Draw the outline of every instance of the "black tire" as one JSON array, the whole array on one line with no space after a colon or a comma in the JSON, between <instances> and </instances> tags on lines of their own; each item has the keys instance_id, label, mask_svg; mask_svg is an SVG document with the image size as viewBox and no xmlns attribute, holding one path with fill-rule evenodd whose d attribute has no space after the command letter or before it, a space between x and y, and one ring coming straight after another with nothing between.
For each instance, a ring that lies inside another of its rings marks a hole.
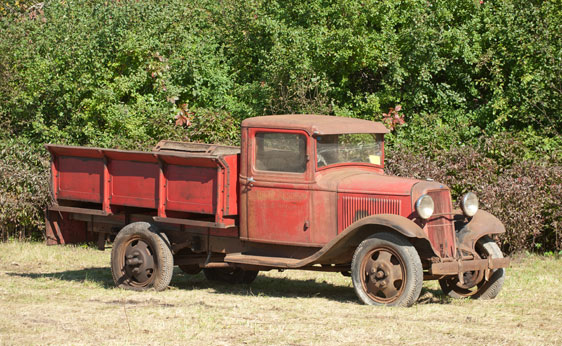
<instances>
[{"instance_id":1,"label":"black tire","mask_svg":"<svg viewBox=\"0 0 562 346\"><path fill-rule=\"evenodd\" d=\"M164 233L160 233L155 225L145 222L135 222L124 227L117 235L113 244L111 255L111 265L112 275L115 283L118 287L127 289L140 291L150 289L161 291L167 288L171 280L173 272L173 257L170 248L168 238Z\"/></svg>"},{"instance_id":2,"label":"black tire","mask_svg":"<svg viewBox=\"0 0 562 346\"><path fill-rule=\"evenodd\" d=\"M199 265L178 265L179 268L185 273L191 275L195 275L201 272L201 267L200 269Z\"/></svg>"},{"instance_id":3,"label":"black tire","mask_svg":"<svg viewBox=\"0 0 562 346\"><path fill-rule=\"evenodd\" d=\"M492 271L489 276L489 280L486 281L484 273L476 272L465 273L468 282L471 277L481 277L481 279L468 287L466 285L461 285L458 276L450 276L438 281L444 293L453 298L491 299L493 299L500 293L505 277L505 272L504 268L499 268ZM481 258L487 258L491 256L493 258L503 258L503 255L498 245L489 237L485 236L477 242L476 249Z\"/></svg>"},{"instance_id":4,"label":"black tire","mask_svg":"<svg viewBox=\"0 0 562 346\"><path fill-rule=\"evenodd\" d=\"M256 278L259 272L254 270L245 270L238 268L233 269L227 268L205 268L203 271L205 276L209 281L213 281L231 284L249 284L253 282Z\"/></svg>"},{"instance_id":5,"label":"black tire","mask_svg":"<svg viewBox=\"0 0 562 346\"><path fill-rule=\"evenodd\" d=\"M370 305L396 306L407 307L413 305L417 300L420 294L423 282L423 270L420 258L416 250L406 238L398 234L384 232L374 234L362 242L357 248L354 254L351 267L352 280L356 294L363 303Z\"/></svg>"}]
</instances>

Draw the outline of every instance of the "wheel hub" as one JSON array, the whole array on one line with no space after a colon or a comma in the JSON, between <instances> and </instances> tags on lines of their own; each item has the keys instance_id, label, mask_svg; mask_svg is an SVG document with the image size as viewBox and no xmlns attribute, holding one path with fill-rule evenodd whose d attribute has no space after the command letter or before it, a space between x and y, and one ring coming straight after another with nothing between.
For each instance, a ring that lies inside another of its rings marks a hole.
<instances>
[{"instance_id":1,"label":"wheel hub","mask_svg":"<svg viewBox=\"0 0 562 346\"><path fill-rule=\"evenodd\" d=\"M125 263L125 271L132 280L142 286L150 283L155 270L155 265L153 251L149 244L141 239L131 241L127 246L124 255Z\"/></svg>"},{"instance_id":2,"label":"wheel hub","mask_svg":"<svg viewBox=\"0 0 562 346\"><path fill-rule=\"evenodd\" d=\"M399 258L391 249L382 248L380 249L375 249L363 260L364 276L364 280L366 291L375 301L388 302L397 299L403 289L403 286L405 273Z\"/></svg>"}]
</instances>

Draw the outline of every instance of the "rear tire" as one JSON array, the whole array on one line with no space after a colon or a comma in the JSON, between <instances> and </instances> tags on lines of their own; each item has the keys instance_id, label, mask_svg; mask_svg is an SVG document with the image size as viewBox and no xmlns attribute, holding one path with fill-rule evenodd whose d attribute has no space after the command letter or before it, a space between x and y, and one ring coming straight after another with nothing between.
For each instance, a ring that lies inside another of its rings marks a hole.
<instances>
[{"instance_id":1,"label":"rear tire","mask_svg":"<svg viewBox=\"0 0 562 346\"><path fill-rule=\"evenodd\" d=\"M150 289L161 291L167 288L171 280L173 272L173 257L169 246L169 242L167 237L164 233L160 233L155 225L145 222L135 222L124 227L117 235L113 244L111 255L111 267L113 279L116 285L121 288L140 291Z\"/></svg>"},{"instance_id":2,"label":"rear tire","mask_svg":"<svg viewBox=\"0 0 562 346\"><path fill-rule=\"evenodd\" d=\"M458 276L450 276L438 281L444 293L453 298L491 299L493 299L500 293L505 277L505 272L504 268L498 268L490 273L488 282L482 272L469 272L464 274L468 276L482 276L482 279L471 287L464 287L460 283ZM481 258L487 258L491 256L493 258L503 258L503 255L498 245L487 235L477 241L476 249Z\"/></svg>"},{"instance_id":3,"label":"rear tire","mask_svg":"<svg viewBox=\"0 0 562 346\"><path fill-rule=\"evenodd\" d=\"M232 284L249 284L253 282L256 278L259 272L260 271L249 270L245 270L238 268L233 269L227 268L204 268L203 271L206 278L210 281L220 282Z\"/></svg>"},{"instance_id":4,"label":"rear tire","mask_svg":"<svg viewBox=\"0 0 562 346\"><path fill-rule=\"evenodd\" d=\"M362 242L357 248L354 254L351 267L352 280L356 294L363 303L370 305L395 306L407 307L413 305L419 297L423 281L423 271L421 261L416 250L405 237L393 233L381 232L373 235Z\"/></svg>"}]
</instances>

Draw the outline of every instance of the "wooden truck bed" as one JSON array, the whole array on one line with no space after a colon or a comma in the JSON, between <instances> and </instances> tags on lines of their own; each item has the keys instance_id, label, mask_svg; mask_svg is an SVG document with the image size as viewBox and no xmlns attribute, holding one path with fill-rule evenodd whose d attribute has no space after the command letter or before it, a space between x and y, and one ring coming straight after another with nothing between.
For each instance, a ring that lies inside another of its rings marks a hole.
<instances>
[{"instance_id":1,"label":"wooden truck bed","mask_svg":"<svg viewBox=\"0 0 562 346\"><path fill-rule=\"evenodd\" d=\"M238 212L238 170L239 148L188 143L162 141L150 152L143 152L71 146L45 145L52 157L51 164L51 186L54 202L49 211L91 215L118 215L133 210L137 213L151 215L155 221L221 228L227 228L235 225L235 217Z\"/></svg>"}]
</instances>

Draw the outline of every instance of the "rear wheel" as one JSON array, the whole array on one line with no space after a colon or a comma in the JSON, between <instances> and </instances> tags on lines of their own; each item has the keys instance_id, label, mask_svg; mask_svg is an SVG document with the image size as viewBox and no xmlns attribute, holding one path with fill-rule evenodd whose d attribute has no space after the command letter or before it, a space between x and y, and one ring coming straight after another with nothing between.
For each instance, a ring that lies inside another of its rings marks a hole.
<instances>
[{"instance_id":1,"label":"rear wheel","mask_svg":"<svg viewBox=\"0 0 562 346\"><path fill-rule=\"evenodd\" d=\"M173 271L173 259L168 240L165 234L158 231L155 226L145 222L135 222L124 227L117 235L114 242L111 254L111 268L114 281L117 286L122 288L134 290L144 290L152 288L158 291L164 290L169 284L171 280Z\"/></svg>"},{"instance_id":2,"label":"rear wheel","mask_svg":"<svg viewBox=\"0 0 562 346\"><path fill-rule=\"evenodd\" d=\"M418 298L421 291L423 280L423 271L420 259L416 250L407 239L400 235L385 232L375 234L363 241L357 248L353 257L351 271L353 284L357 295L363 303L371 305L402 306L411 306Z\"/></svg>"},{"instance_id":3,"label":"rear wheel","mask_svg":"<svg viewBox=\"0 0 562 346\"><path fill-rule=\"evenodd\" d=\"M463 282L462 284L458 276L452 276L439 280L440 285L444 293L453 298L493 299L498 295L503 285L505 274L504 268L499 268L487 273L484 271L473 271L462 273L463 277ZM490 237L486 236L478 241L476 245L476 251L481 258L503 258L503 254L497 245ZM488 280L486 280L486 274L488 274Z\"/></svg>"},{"instance_id":4,"label":"rear wheel","mask_svg":"<svg viewBox=\"0 0 562 346\"><path fill-rule=\"evenodd\" d=\"M232 268L205 268L203 271L205 276L208 280L232 284L242 284L240 283L248 284L253 282L256 278L258 274L258 271L250 270L245 270L238 268L230 269Z\"/></svg>"}]
</instances>

